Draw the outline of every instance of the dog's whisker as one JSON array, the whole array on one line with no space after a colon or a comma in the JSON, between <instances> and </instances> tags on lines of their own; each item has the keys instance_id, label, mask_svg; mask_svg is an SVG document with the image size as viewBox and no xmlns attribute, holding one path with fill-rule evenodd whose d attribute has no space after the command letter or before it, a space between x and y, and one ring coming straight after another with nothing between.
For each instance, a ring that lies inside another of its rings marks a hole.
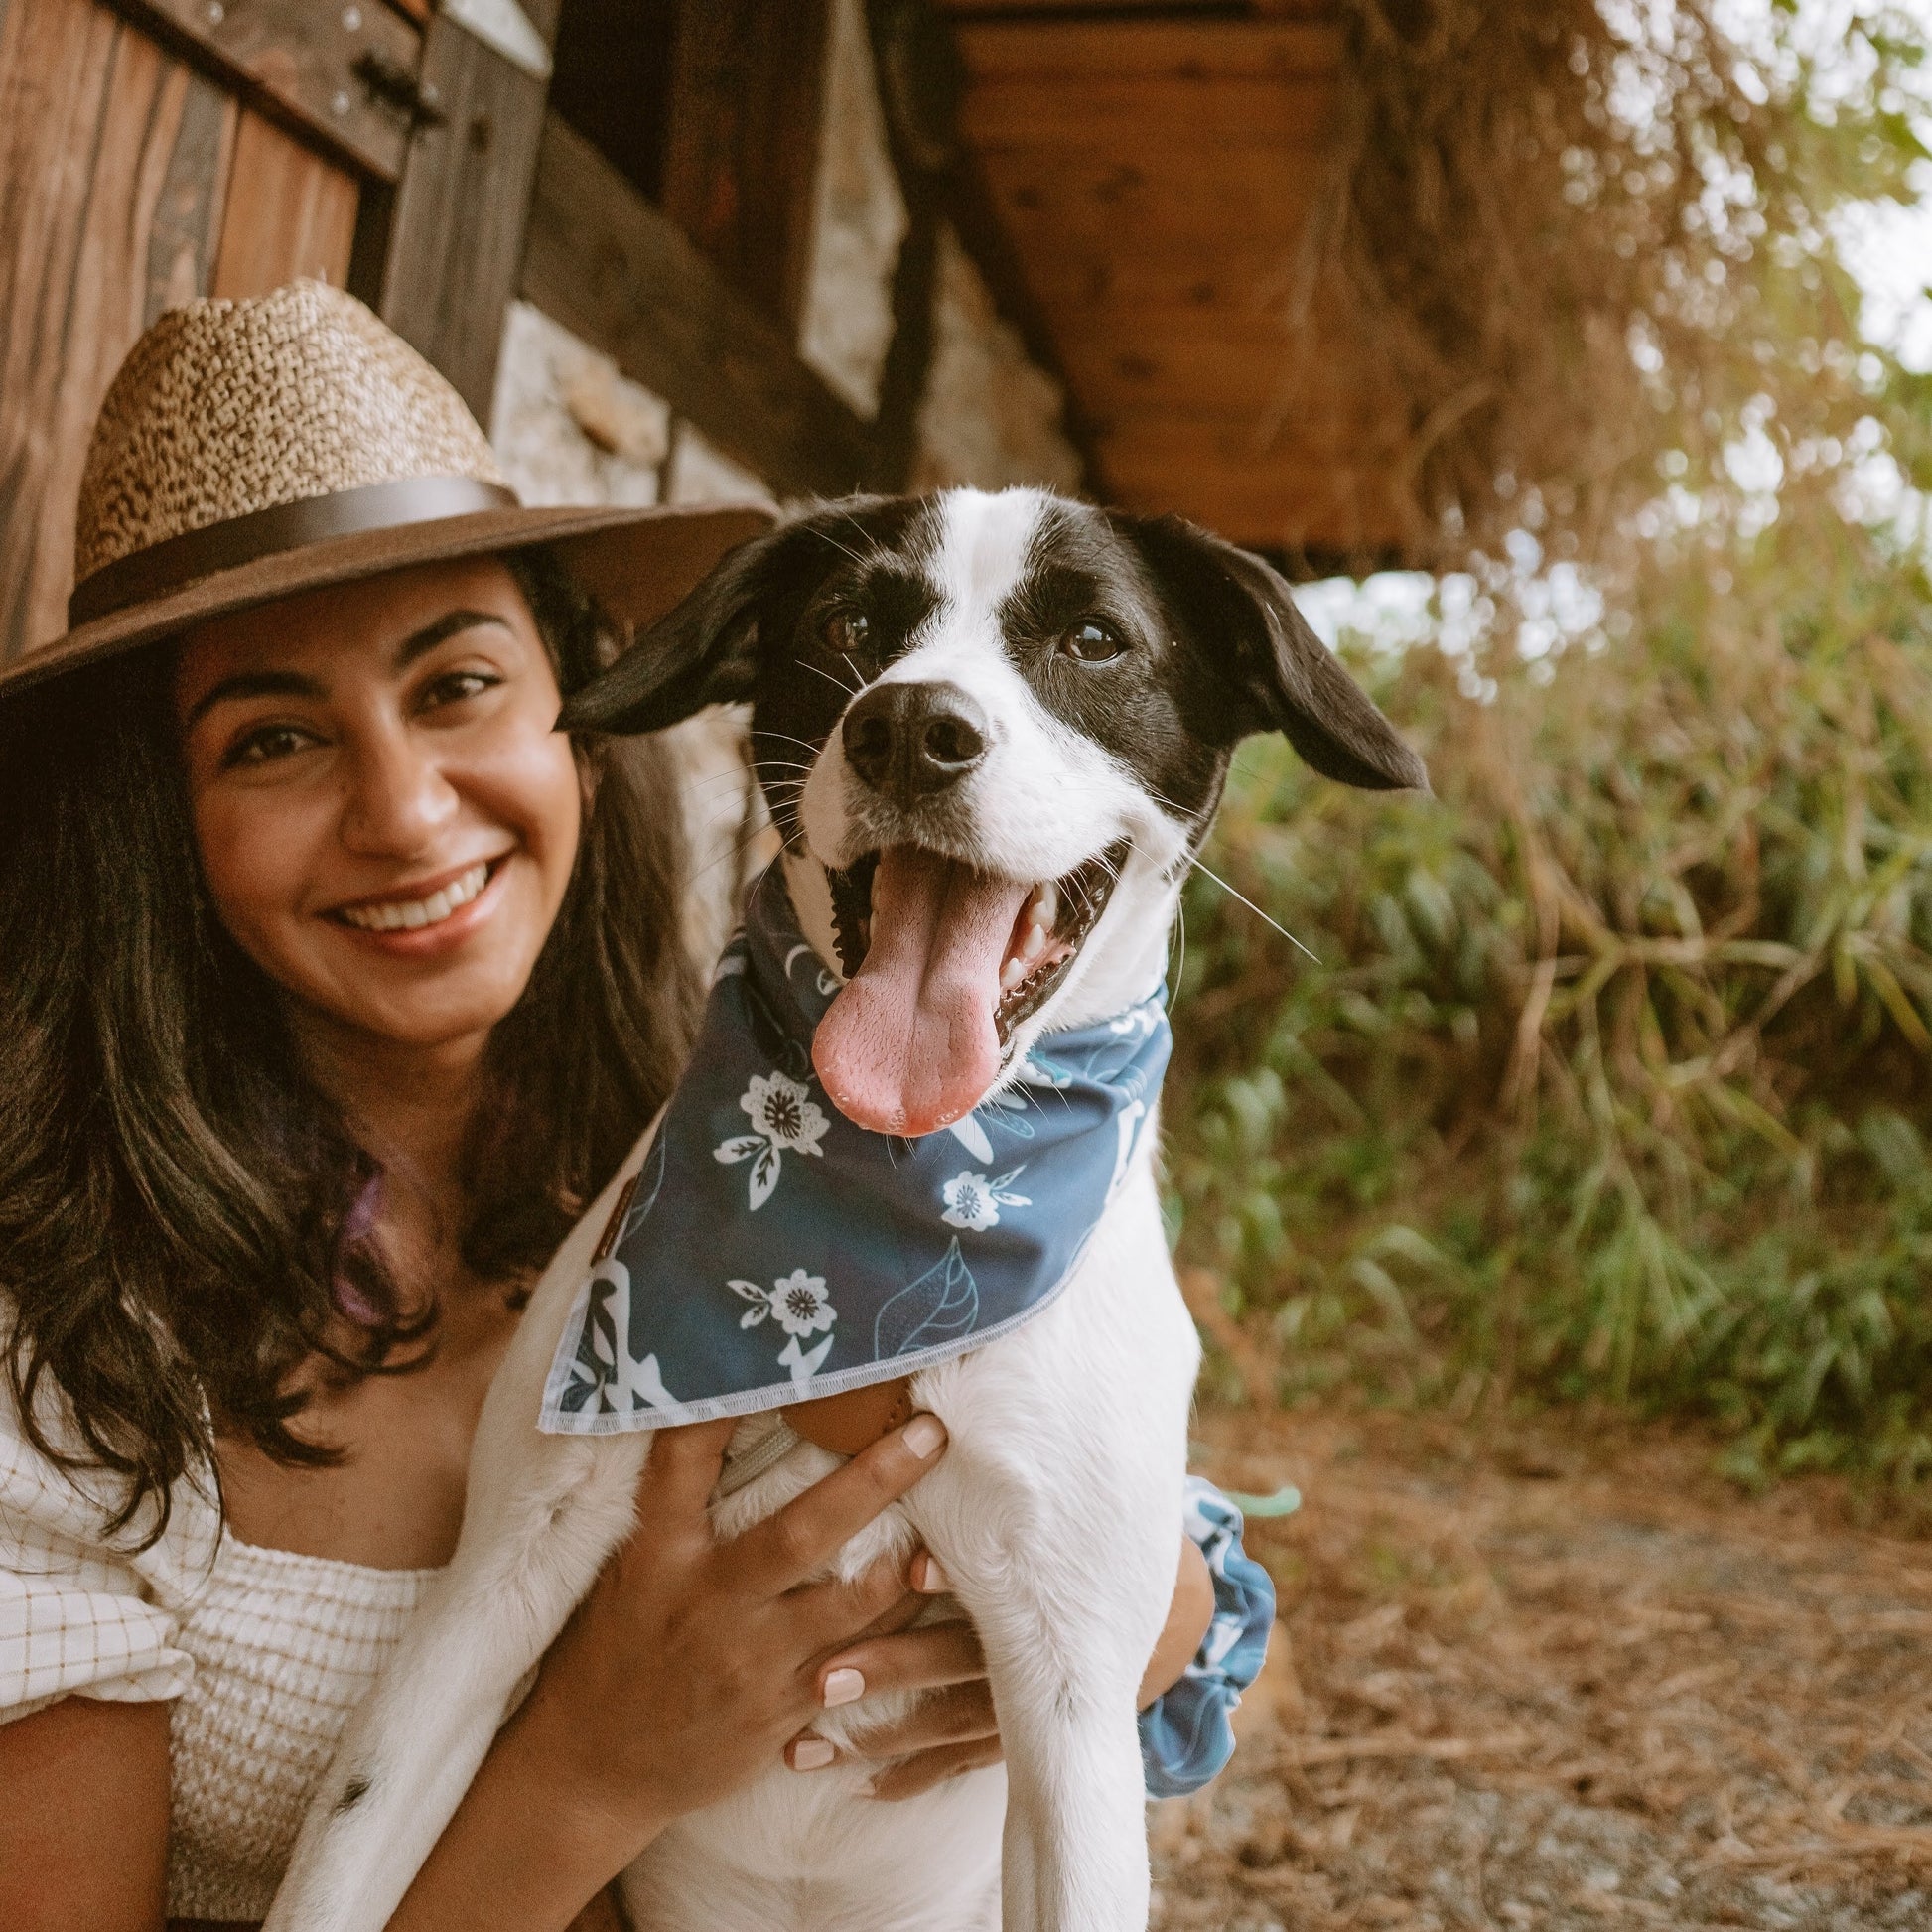
<instances>
[{"instance_id":1,"label":"dog's whisker","mask_svg":"<svg viewBox=\"0 0 1932 1932\"><path fill-rule=\"evenodd\" d=\"M861 555L842 542L828 530L819 531L826 543L863 569L871 559Z\"/></svg>"},{"instance_id":2,"label":"dog's whisker","mask_svg":"<svg viewBox=\"0 0 1932 1932\"><path fill-rule=\"evenodd\" d=\"M825 679L849 696L857 696L864 688L863 681L858 684L849 685L821 666L804 662L801 658L800 667L809 670Z\"/></svg>"},{"instance_id":3,"label":"dog's whisker","mask_svg":"<svg viewBox=\"0 0 1932 1932\"><path fill-rule=\"evenodd\" d=\"M818 745L791 734L764 727L760 727L754 737L781 740L804 750L816 757L820 749Z\"/></svg>"},{"instance_id":4,"label":"dog's whisker","mask_svg":"<svg viewBox=\"0 0 1932 1932\"><path fill-rule=\"evenodd\" d=\"M1294 945L1314 963L1318 965L1322 963L1317 954L1283 925L1198 859L1190 856L1189 864L1205 876Z\"/></svg>"}]
</instances>

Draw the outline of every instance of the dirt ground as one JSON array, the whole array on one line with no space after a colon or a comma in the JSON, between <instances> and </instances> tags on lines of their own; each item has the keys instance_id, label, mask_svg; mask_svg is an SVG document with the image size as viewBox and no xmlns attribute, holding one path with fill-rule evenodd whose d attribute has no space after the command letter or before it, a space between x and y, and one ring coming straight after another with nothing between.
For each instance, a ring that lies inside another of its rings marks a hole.
<instances>
[{"instance_id":1,"label":"dirt ground","mask_svg":"<svg viewBox=\"0 0 1932 1932\"><path fill-rule=\"evenodd\" d=\"M1154 1809L1158 1931L1337 1932L1337 1928L1932 1928L1932 1545L1906 1528L1861 1528L1856 1498L1820 1479L1748 1499L1711 1474L1712 1446L1693 1437L1550 1423L1488 1436L1438 1421L1366 1415L1203 1416L1197 1463L1232 1487L1263 1494L1292 1481L1306 1496L1297 1516L1251 1526L1249 1544L1278 1580L1282 1613L1268 1671L1243 1708L1236 1762L1207 1792Z\"/></svg>"}]
</instances>

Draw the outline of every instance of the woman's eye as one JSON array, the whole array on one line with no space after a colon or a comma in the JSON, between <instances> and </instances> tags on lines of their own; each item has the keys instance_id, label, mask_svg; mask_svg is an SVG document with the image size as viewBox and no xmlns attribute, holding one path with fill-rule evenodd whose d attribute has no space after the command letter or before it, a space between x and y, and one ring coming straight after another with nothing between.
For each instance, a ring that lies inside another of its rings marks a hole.
<instances>
[{"instance_id":1,"label":"woman's eye","mask_svg":"<svg viewBox=\"0 0 1932 1932\"><path fill-rule=\"evenodd\" d=\"M1128 646L1110 626L1096 619L1087 619L1073 624L1062 636L1059 646L1061 652L1083 663L1103 663L1122 656Z\"/></svg>"},{"instance_id":2,"label":"woman's eye","mask_svg":"<svg viewBox=\"0 0 1932 1932\"><path fill-rule=\"evenodd\" d=\"M833 650L847 656L859 654L867 648L870 632L869 620L862 614L854 612L836 612L827 619L824 628L825 640Z\"/></svg>"},{"instance_id":3,"label":"woman's eye","mask_svg":"<svg viewBox=\"0 0 1932 1932\"><path fill-rule=\"evenodd\" d=\"M248 733L234 743L222 759L222 768L262 764L278 760L304 749L315 740L310 733L291 725L270 725Z\"/></svg>"},{"instance_id":4,"label":"woman's eye","mask_svg":"<svg viewBox=\"0 0 1932 1932\"><path fill-rule=\"evenodd\" d=\"M461 671L447 674L434 680L425 693L426 704L433 706L459 702L480 695L499 682L498 678L483 672Z\"/></svg>"}]
</instances>

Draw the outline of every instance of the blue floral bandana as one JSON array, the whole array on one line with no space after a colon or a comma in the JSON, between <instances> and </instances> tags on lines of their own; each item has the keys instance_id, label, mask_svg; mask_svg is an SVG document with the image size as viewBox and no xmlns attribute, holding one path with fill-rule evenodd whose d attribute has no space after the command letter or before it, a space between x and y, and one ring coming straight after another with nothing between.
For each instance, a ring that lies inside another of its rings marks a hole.
<instances>
[{"instance_id":1,"label":"blue floral bandana","mask_svg":"<svg viewBox=\"0 0 1932 1932\"><path fill-rule=\"evenodd\" d=\"M754 1414L911 1374L982 1345L1039 1312L1064 1285L1126 1173L1157 1096L1171 1047L1164 991L1110 1020L1039 1036L1010 1087L949 1128L912 1140L862 1130L830 1106L812 1073L811 1035L839 988L802 936L776 865L753 889L747 926L722 959L690 1065L662 1120L617 1233L579 1291L546 1382L540 1428L549 1433L611 1434Z\"/></svg>"}]
</instances>

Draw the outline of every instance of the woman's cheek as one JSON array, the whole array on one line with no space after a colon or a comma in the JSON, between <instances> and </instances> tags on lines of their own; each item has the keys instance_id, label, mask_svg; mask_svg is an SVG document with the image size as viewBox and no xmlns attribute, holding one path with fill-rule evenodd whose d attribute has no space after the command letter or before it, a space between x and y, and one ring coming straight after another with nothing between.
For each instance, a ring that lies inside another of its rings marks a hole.
<instances>
[{"instance_id":1,"label":"woman's cheek","mask_svg":"<svg viewBox=\"0 0 1932 1932\"><path fill-rule=\"evenodd\" d=\"M217 782L194 800L194 817L204 879L216 914L238 944L276 979L286 981L306 934L309 912L307 902L317 837L326 833L325 815L307 808L296 790L220 786Z\"/></svg>"},{"instance_id":2,"label":"woman's cheek","mask_svg":"<svg viewBox=\"0 0 1932 1932\"><path fill-rule=\"evenodd\" d=\"M518 731L476 774L476 801L482 812L513 834L534 865L544 913L544 930L535 936L539 948L563 899L577 856L584 809L580 771L569 737L548 729L547 720L543 728Z\"/></svg>"}]
</instances>

